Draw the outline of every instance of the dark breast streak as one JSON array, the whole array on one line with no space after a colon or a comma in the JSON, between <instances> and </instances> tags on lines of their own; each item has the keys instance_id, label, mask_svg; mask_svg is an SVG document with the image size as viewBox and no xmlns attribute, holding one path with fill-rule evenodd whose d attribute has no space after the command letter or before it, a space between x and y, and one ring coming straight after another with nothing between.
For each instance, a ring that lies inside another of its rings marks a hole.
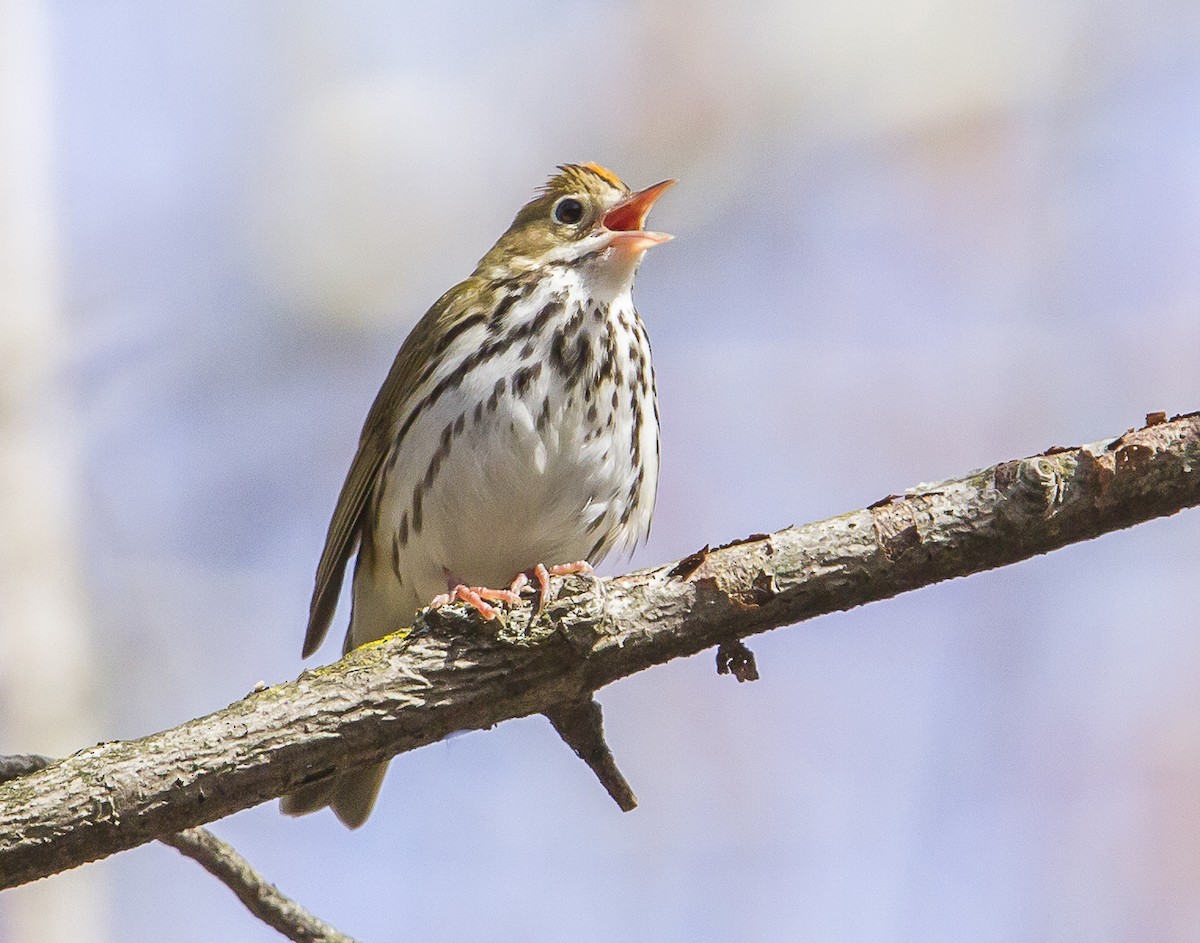
<instances>
[{"instance_id":1,"label":"dark breast streak","mask_svg":"<svg viewBox=\"0 0 1200 943\"><path fill-rule=\"evenodd\" d=\"M476 314L463 318L435 343L433 358L422 372L419 384L427 383L445 363L445 359L455 340L472 328L487 323L487 340L466 356L419 399L395 434L383 467L374 485L365 520L377 520L386 485L403 453L405 440L418 419L448 393L458 388L471 373L506 353L515 345L525 343L547 327L566 310L562 292L551 298L527 321L514 325L511 310L516 302L529 289L527 284L510 285L490 315ZM397 569L399 549L406 545L411 534L419 535L423 526L423 499L449 455L453 440L465 427L468 413L464 413L446 426L423 477L414 488L409 508L403 513L393 547L393 556ZM494 412L510 380L500 378L487 401L474 404L472 419L478 424L486 412ZM541 363L521 369L511 380L515 394L535 379L541 368ZM549 419L548 401L544 412Z\"/></svg>"},{"instance_id":2,"label":"dark breast streak","mask_svg":"<svg viewBox=\"0 0 1200 943\"><path fill-rule=\"evenodd\" d=\"M458 388L469 374L495 357L501 356L516 344L525 341L544 327L564 309L564 303L561 294L549 300L536 315L520 326L508 331L501 330L505 316L515 300L515 294L508 294L500 300L490 318L485 319L482 315L472 315L457 324L435 346L436 356L423 372L418 385L428 382L442 365L450 344L445 337L456 338L469 328L488 321L489 340L465 357L417 402L395 434L381 477L386 477L393 469L399 458L404 441L412 427L425 411L435 404L447 393ZM373 511L378 512L378 501L382 488L376 487L373 497Z\"/></svg>"},{"instance_id":3,"label":"dark breast streak","mask_svg":"<svg viewBox=\"0 0 1200 943\"><path fill-rule=\"evenodd\" d=\"M489 396L447 423L392 537L390 551L396 576L401 579L401 552L412 536L421 534L425 499L449 457L455 441L469 421L477 425L496 410L503 395L525 397L546 366L559 375L563 391L578 390L587 403L585 441L614 432L620 411L626 413L631 480L616 509L593 522L589 529L602 528L587 558L596 560L616 542L640 504L645 475L641 442L647 407L653 412L657 458L657 406L647 336L636 312L622 312L616 320L604 306L576 302L572 311L555 329L551 326L565 314L567 303L563 292L551 297L533 316L518 322L511 310L520 291L509 291L487 319L474 315L459 322L435 347L440 357L423 371L422 380L427 383L443 365L454 340L486 321L486 340L463 358L420 398L396 434L372 496L372 517L377 519L386 484L402 454L405 440L418 419L445 395L461 386L468 376L520 343L524 361L534 354L537 336L553 329L546 360L526 363L510 375L498 378ZM555 410L548 396L543 398L535 418L538 431L544 431ZM583 330L589 314L595 322L606 324L602 333ZM605 452L605 461L611 461L611 452Z\"/></svg>"}]
</instances>

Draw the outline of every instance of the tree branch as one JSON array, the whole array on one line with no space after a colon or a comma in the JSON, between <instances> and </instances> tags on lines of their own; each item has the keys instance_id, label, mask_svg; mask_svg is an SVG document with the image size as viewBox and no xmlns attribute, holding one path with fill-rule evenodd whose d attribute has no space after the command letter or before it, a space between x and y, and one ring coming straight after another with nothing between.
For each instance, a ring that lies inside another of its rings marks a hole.
<instances>
[{"instance_id":1,"label":"tree branch","mask_svg":"<svg viewBox=\"0 0 1200 943\"><path fill-rule=\"evenodd\" d=\"M1146 428L1086 447L1056 450L887 498L862 511L700 552L674 564L601 581L573 578L531 626L529 609L511 611L500 637L456 606L421 614L412 632L360 647L335 665L304 672L297 680L256 692L214 714L135 741L103 743L0 786L0 887L17 885L254 806L345 766L372 763L441 739L456 730L487 728L501 721L579 703L606 684L657 664L753 634L1009 563L1200 504L1200 413L1171 420L1152 414Z\"/></svg>"},{"instance_id":2,"label":"tree branch","mask_svg":"<svg viewBox=\"0 0 1200 943\"><path fill-rule=\"evenodd\" d=\"M174 848L197 863L228 887L251 913L269 926L296 943L357 943L357 941L311 914L264 879L233 847L205 829L197 827L159 838L160 842ZM0 756L0 783L46 768L56 762L53 758L35 754Z\"/></svg>"},{"instance_id":3,"label":"tree branch","mask_svg":"<svg viewBox=\"0 0 1200 943\"><path fill-rule=\"evenodd\" d=\"M354 939L310 914L268 882L232 847L210 832L201 828L192 828L158 839L195 861L232 890L249 911L269 926L296 943L357 943Z\"/></svg>"}]
</instances>

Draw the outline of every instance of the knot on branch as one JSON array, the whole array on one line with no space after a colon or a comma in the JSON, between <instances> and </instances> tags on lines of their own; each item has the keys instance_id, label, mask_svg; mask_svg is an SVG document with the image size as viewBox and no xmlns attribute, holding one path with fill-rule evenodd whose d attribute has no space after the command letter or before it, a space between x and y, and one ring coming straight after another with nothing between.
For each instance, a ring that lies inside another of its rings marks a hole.
<instances>
[{"instance_id":1,"label":"knot on branch","mask_svg":"<svg viewBox=\"0 0 1200 943\"><path fill-rule=\"evenodd\" d=\"M893 562L909 551L920 545L921 541L915 510L909 501L890 496L872 505L869 509L873 519L878 544L887 560Z\"/></svg>"},{"instance_id":2,"label":"knot on branch","mask_svg":"<svg viewBox=\"0 0 1200 943\"><path fill-rule=\"evenodd\" d=\"M1055 460L1047 455L1003 463L995 467L993 478L996 489L1005 498L998 510L998 518L1011 524L1018 524L1030 519L1049 518L1064 503L1067 490L1067 480ZM1085 451L1081 455L1091 455Z\"/></svg>"}]
</instances>

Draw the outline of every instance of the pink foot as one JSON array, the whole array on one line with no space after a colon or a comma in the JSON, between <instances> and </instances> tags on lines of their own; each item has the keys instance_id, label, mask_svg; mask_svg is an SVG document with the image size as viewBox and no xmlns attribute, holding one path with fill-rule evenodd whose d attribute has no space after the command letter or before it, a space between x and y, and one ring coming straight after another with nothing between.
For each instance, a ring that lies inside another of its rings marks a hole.
<instances>
[{"instance_id":1,"label":"pink foot","mask_svg":"<svg viewBox=\"0 0 1200 943\"><path fill-rule=\"evenodd\" d=\"M456 585L447 594L440 594L431 601L430 608L437 609L456 601L462 601L476 609L485 620L494 620L500 612L487 601L515 604L520 601L519 594L511 590L499 590L482 587L469 587L461 583Z\"/></svg>"},{"instance_id":2,"label":"pink foot","mask_svg":"<svg viewBox=\"0 0 1200 943\"><path fill-rule=\"evenodd\" d=\"M522 588L529 583L531 575L537 581L539 589L537 601L534 608L534 612L539 612L545 604L549 596L551 576L562 576L578 574L590 574L594 572L592 565L584 560L571 563L559 564L548 567L540 563L536 565L528 571L519 573L510 586L510 592L519 593Z\"/></svg>"}]
</instances>

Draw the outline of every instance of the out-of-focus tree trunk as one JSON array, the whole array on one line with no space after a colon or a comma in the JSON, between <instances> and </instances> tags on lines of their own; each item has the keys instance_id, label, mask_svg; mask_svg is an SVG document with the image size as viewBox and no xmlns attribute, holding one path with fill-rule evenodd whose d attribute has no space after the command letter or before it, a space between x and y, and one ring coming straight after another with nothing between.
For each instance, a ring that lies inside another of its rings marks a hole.
<instances>
[{"instance_id":1,"label":"out-of-focus tree trunk","mask_svg":"<svg viewBox=\"0 0 1200 943\"><path fill-rule=\"evenodd\" d=\"M36 0L0 0L0 742L5 750L65 754L97 740L86 613L82 596L78 534L75 435L63 370L64 334L60 308L57 235L55 226L52 73L48 9ZM52 882L39 882L0 899L0 938L11 943L90 943L108 938L102 873L88 868Z\"/></svg>"}]
</instances>

